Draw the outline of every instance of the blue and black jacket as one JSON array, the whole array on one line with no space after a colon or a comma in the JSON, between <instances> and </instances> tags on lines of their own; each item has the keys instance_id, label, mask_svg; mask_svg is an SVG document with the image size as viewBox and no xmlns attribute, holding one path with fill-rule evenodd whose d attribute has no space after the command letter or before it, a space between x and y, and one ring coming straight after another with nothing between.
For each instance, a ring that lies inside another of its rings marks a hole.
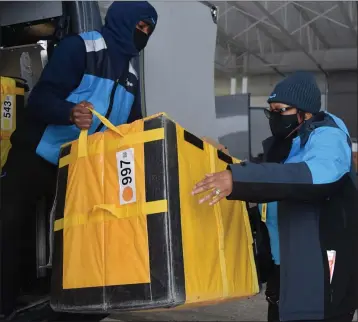
<instances>
[{"instance_id":1,"label":"blue and black jacket","mask_svg":"<svg viewBox=\"0 0 358 322\"><path fill-rule=\"evenodd\" d=\"M321 112L302 126L298 136L293 140L291 150L284 164L274 163L246 163L231 166L234 184L232 194L228 198L260 203L277 202L277 214L278 228L276 232L279 242L279 260L281 269L280 284L280 298L279 305L281 321L308 320L319 320L347 314L356 307L357 239L357 193L355 173L353 169L351 143L348 131L342 120L328 113ZM332 282L330 282L327 250L336 250L336 260Z\"/></svg>"},{"instance_id":2,"label":"blue and black jacket","mask_svg":"<svg viewBox=\"0 0 358 322\"><path fill-rule=\"evenodd\" d=\"M140 102L138 76L131 62L132 58L139 54L134 44L134 33L137 23L142 20L151 21L155 27L157 20L157 14L154 8L147 2L138 2L120 1L114 3L109 7L105 20L105 26L99 31L93 31L70 36L62 40L55 50L28 99L27 116L23 122L19 121L18 130L13 134L12 143L30 143L31 149L35 149L37 154L54 165L58 163L59 151L62 144L77 139L80 131L76 126L70 123L70 114L73 107L81 101L89 101L99 113L106 116L115 125L131 122L142 117ZM90 134L99 131L104 131L105 127L101 125L98 119L94 116L92 125L89 130Z\"/></svg>"}]
</instances>

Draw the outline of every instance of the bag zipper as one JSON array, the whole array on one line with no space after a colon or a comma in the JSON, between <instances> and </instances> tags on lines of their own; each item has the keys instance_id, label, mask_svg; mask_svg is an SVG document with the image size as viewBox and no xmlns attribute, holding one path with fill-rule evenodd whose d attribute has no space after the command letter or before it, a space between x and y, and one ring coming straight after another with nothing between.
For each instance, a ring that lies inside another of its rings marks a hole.
<instances>
[{"instance_id":1,"label":"bag zipper","mask_svg":"<svg viewBox=\"0 0 358 322\"><path fill-rule=\"evenodd\" d=\"M113 108L114 99L116 90L119 84L119 79L116 79L116 80L112 88L110 96L110 100L108 108L106 113L104 117L107 119L108 119L110 115ZM97 132L101 131L105 124L101 123L100 124L95 131L96 132Z\"/></svg>"}]
</instances>

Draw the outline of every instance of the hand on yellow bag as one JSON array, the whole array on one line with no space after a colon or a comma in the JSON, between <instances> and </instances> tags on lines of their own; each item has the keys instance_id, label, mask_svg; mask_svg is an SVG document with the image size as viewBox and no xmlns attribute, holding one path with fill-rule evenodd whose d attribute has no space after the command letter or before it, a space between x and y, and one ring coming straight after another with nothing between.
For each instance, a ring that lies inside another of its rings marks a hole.
<instances>
[{"instance_id":1,"label":"hand on yellow bag","mask_svg":"<svg viewBox=\"0 0 358 322\"><path fill-rule=\"evenodd\" d=\"M91 111L88 109L94 109L93 105L91 103L84 101L83 101L78 104L71 110L71 114L70 119L72 123L76 125L79 129L84 130L85 130L89 129L92 123L93 115Z\"/></svg>"},{"instance_id":2,"label":"hand on yellow bag","mask_svg":"<svg viewBox=\"0 0 358 322\"><path fill-rule=\"evenodd\" d=\"M209 204L214 205L222 199L228 196L232 193L233 185L233 181L231 171L228 170L220 172L206 175L205 179L204 179L195 185L192 194L195 195L205 192L209 193L199 201L200 204L204 202L210 201Z\"/></svg>"}]
</instances>

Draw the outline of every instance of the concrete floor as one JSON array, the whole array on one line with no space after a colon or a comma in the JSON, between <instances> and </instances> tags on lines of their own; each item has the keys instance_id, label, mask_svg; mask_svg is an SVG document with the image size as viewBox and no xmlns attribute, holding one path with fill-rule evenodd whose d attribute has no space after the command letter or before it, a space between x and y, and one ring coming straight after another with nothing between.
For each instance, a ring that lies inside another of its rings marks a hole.
<instances>
[{"instance_id":1,"label":"concrete floor","mask_svg":"<svg viewBox=\"0 0 358 322\"><path fill-rule=\"evenodd\" d=\"M173 321L267 321L266 318L267 304L263 294L258 295L248 299L210 306L178 311L168 311L152 313L147 312L118 314L112 316L102 321ZM357 322L357 314L353 320Z\"/></svg>"},{"instance_id":2,"label":"concrete floor","mask_svg":"<svg viewBox=\"0 0 358 322\"><path fill-rule=\"evenodd\" d=\"M151 313L149 312L117 314L112 316L103 321L266 321L266 315L267 305L263 295L261 294L249 299L210 306L177 311L168 311Z\"/></svg>"}]
</instances>

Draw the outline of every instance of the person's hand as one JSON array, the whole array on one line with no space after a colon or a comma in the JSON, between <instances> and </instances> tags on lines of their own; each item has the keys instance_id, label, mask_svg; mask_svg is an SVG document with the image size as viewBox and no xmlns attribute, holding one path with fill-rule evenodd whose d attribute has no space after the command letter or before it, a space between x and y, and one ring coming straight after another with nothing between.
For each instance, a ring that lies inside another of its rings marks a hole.
<instances>
[{"instance_id":1,"label":"person's hand","mask_svg":"<svg viewBox=\"0 0 358 322\"><path fill-rule=\"evenodd\" d=\"M80 130L85 130L89 129L92 123L93 116L91 111L87 108L94 109L92 104L88 102L84 101L82 101L74 107L71 111L70 121L77 126Z\"/></svg>"},{"instance_id":2,"label":"person's hand","mask_svg":"<svg viewBox=\"0 0 358 322\"><path fill-rule=\"evenodd\" d=\"M228 170L212 174L207 174L204 179L195 185L191 195L196 195L205 192L210 192L206 196L199 200L199 205L210 200L210 205L214 205L222 199L227 197L232 193L233 185L232 173Z\"/></svg>"}]
</instances>

